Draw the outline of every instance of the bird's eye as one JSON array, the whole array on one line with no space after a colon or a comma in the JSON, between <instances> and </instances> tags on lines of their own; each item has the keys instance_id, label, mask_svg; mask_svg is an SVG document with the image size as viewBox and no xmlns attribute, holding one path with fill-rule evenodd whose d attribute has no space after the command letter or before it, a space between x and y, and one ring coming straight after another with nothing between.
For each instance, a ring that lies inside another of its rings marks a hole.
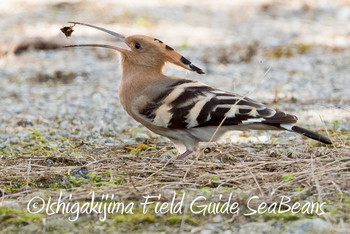
<instances>
[{"instance_id":1,"label":"bird's eye","mask_svg":"<svg viewBox=\"0 0 350 234\"><path fill-rule=\"evenodd\" d=\"M135 45L134 45L136 49L141 49L141 47L140 43L136 42Z\"/></svg>"}]
</instances>

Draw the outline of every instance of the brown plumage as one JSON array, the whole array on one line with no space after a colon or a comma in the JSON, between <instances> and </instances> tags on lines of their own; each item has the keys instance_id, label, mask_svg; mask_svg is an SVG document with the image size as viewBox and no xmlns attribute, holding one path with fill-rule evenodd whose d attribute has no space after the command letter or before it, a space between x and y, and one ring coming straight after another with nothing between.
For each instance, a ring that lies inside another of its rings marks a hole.
<instances>
[{"instance_id":1,"label":"brown plumage","mask_svg":"<svg viewBox=\"0 0 350 234\"><path fill-rule=\"evenodd\" d=\"M163 66L168 62L201 74L205 74L202 70L162 41L152 37L141 35L126 36L93 25L76 22L71 23L89 26L108 33L123 41L127 47L95 44L73 45L67 47L90 46L110 48L121 52L122 78L119 88L119 97L122 105L129 115L149 129L154 132L167 137L172 140L181 154L177 159L182 159L195 150L201 141L209 141L212 137L218 126L222 122L221 126L213 138L214 141L218 139L226 132L232 130L247 130L251 129L266 130L286 130L298 133L327 144L332 144L329 139L317 133L294 125L298 121L296 116L272 109L260 103L248 98L211 87L202 83L193 80L177 77L168 76L163 73Z\"/></svg>"}]
</instances>

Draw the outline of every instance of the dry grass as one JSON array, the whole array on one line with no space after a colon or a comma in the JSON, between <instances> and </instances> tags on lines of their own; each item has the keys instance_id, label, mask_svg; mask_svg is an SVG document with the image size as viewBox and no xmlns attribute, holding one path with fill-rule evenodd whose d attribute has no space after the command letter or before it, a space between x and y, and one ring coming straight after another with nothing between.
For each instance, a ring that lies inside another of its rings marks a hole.
<instances>
[{"instance_id":1,"label":"dry grass","mask_svg":"<svg viewBox=\"0 0 350 234\"><path fill-rule=\"evenodd\" d=\"M222 194L226 199L233 192L235 201L246 211L247 200L254 195L259 195L259 200L268 203L279 202L281 196L288 196L295 202L313 201L326 202L326 215L320 217L332 224L332 230L340 231L346 228L349 221L348 212L350 205L350 150L347 141L338 142L334 148L321 145L265 144L236 145L228 144L222 145L211 143L200 149L199 153L190 156L184 161L177 161L170 157L171 147L168 143L158 143L156 147L143 147L135 155L131 154L130 147L137 148L135 144L127 148L123 146L107 146L99 147L89 144L76 142L75 146L70 146L71 153L56 152L49 156L37 153L16 155L0 161L0 183L2 190L0 194L3 201L14 201L24 209L30 199L37 195L44 196L58 197L60 193L75 195L68 202L91 202L91 190L98 194L114 194L117 201L140 203L144 201L144 196L162 194L160 202L171 202L174 193L186 193L187 201L204 194L212 202L218 202L218 194ZM108 217L106 222L95 225L94 230L99 230L99 225L123 232L130 232L129 225L136 225L133 231L152 230L154 222L161 227L174 228L178 231L204 229L209 225L217 225L212 220L216 215L195 216L188 211L179 216L150 214L129 216L120 215ZM224 214L222 230L229 229L233 223L244 224L269 221L287 223L292 220L309 218L303 214L282 216L266 214L254 216L232 215ZM98 217L93 216L78 222L77 230L87 223L98 222ZM58 225L55 220L67 220L67 216L55 215L46 218L54 223L53 228ZM36 228L48 228L37 223ZM116 229L115 223L119 223Z\"/></svg>"},{"instance_id":2,"label":"dry grass","mask_svg":"<svg viewBox=\"0 0 350 234\"><path fill-rule=\"evenodd\" d=\"M166 189L178 190L183 189L191 190L206 187L216 188L224 186L233 189L243 189L255 194L263 195L267 199L282 195L295 194L308 196L314 195L320 200L324 199L335 194L350 195L350 148L346 146L339 148L299 148L295 146L281 145L253 145L248 148L229 145L221 145L211 144L200 157L198 161L193 161L194 155L185 161L176 161L159 157L165 152L159 147L155 150L147 150L140 152L138 156L132 154L123 147L112 147L94 148L88 145L80 146L82 153L80 157L63 156L58 154L50 157L44 156L21 156L3 160L0 169L1 174L0 185L10 185L21 177L29 186L10 192L6 192L6 199L13 199L22 194L35 191L40 187L44 188L53 183L63 182L65 177L69 177L68 172L72 169L81 166L87 166L89 172L98 174L105 180L116 178L122 182L117 185L110 185L99 189L115 193L125 198L152 193L161 193ZM71 188L76 192L86 193L86 188L91 191L91 187L77 187ZM41 184L38 187L38 180Z\"/></svg>"}]
</instances>

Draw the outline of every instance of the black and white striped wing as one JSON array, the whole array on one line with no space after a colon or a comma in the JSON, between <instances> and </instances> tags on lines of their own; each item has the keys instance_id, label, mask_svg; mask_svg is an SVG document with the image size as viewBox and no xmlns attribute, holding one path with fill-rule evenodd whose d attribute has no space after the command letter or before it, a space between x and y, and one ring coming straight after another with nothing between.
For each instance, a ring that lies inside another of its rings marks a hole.
<instances>
[{"instance_id":1,"label":"black and white striped wing","mask_svg":"<svg viewBox=\"0 0 350 234\"><path fill-rule=\"evenodd\" d=\"M297 121L297 117L283 112L276 111L266 106L251 99L213 88L202 83L185 79L180 79L166 86L162 92L152 98L147 105L139 111L140 115L149 122L154 125L160 127L176 129L182 129L209 126L218 126L227 115L226 119L222 125L248 125L253 123L257 123L273 125L282 124L292 124Z\"/></svg>"}]
</instances>

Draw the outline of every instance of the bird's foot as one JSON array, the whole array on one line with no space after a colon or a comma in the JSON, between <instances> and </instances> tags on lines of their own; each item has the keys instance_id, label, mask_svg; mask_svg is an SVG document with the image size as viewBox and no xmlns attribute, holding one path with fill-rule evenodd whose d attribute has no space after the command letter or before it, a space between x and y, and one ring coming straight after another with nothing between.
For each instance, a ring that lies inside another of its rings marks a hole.
<instances>
[{"instance_id":1,"label":"bird's foot","mask_svg":"<svg viewBox=\"0 0 350 234\"><path fill-rule=\"evenodd\" d=\"M193 152L193 151L186 150L185 152L177 157L176 160L182 160L187 156Z\"/></svg>"}]
</instances>

